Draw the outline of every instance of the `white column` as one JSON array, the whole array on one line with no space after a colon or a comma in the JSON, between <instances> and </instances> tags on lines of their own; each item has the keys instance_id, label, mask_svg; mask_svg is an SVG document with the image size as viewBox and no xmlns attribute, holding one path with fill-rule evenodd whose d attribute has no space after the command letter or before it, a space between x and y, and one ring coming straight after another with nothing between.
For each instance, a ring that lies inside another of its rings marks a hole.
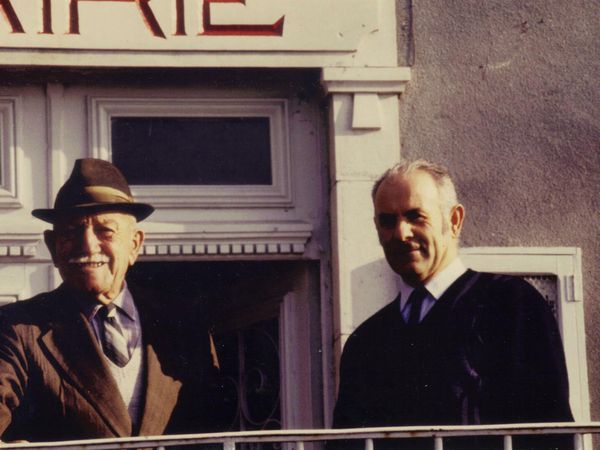
<instances>
[{"instance_id":1,"label":"white column","mask_svg":"<svg viewBox=\"0 0 600 450\"><path fill-rule=\"evenodd\" d=\"M395 280L384 259L374 228L371 190L373 183L382 172L400 159L398 95L402 92L410 77L410 68L391 68L324 68L322 74L322 83L330 96L329 143L330 160L333 282L334 330L336 365L345 339L360 323L380 307L392 300L395 293Z\"/></svg>"},{"instance_id":2,"label":"white column","mask_svg":"<svg viewBox=\"0 0 600 450\"><path fill-rule=\"evenodd\" d=\"M68 173L68 162L64 151L65 137L65 125L64 112L65 110L64 85L56 83L49 83L46 87L46 106L47 128L47 150L46 154L47 162L48 183L47 194L47 207L51 207L58 192L65 180ZM49 277L48 281L49 289L56 288L62 282L57 270L48 270Z\"/></svg>"}]
</instances>

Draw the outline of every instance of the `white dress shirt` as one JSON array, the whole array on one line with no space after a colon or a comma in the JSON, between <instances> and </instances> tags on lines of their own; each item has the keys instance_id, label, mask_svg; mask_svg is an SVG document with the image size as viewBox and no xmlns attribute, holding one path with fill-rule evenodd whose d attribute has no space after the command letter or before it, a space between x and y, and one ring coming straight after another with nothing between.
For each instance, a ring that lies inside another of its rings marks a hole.
<instances>
[{"instance_id":1,"label":"white dress shirt","mask_svg":"<svg viewBox=\"0 0 600 450\"><path fill-rule=\"evenodd\" d=\"M466 268L459 258L455 258L449 265L429 280L424 286L427 290L428 294L423 301L421 309L420 322L431 309L435 303L458 278L466 272ZM410 295L415 288L405 283L403 279L400 279L399 285L400 307L401 313L405 322L407 322L410 313L411 305L407 303Z\"/></svg>"}]
</instances>

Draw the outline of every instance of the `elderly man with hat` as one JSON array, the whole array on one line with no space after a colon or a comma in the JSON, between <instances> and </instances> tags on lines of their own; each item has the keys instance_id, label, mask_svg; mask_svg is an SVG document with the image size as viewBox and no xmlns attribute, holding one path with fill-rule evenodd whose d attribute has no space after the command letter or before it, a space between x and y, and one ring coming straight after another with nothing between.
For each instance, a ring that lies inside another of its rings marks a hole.
<instances>
[{"instance_id":1,"label":"elderly man with hat","mask_svg":"<svg viewBox=\"0 0 600 450\"><path fill-rule=\"evenodd\" d=\"M127 285L124 276L137 259L145 234L136 224L154 212L151 205L134 202L127 182L117 168L107 161L92 159L77 160L72 173L58 193L53 209L36 209L31 214L53 225L44 234L45 242L64 282L56 290L0 308L0 433L3 440L47 441L205 431L215 425L208 422L207 413L217 409L212 391L214 376L208 333L193 319L196 315L171 298L160 301Z\"/></svg>"}]
</instances>

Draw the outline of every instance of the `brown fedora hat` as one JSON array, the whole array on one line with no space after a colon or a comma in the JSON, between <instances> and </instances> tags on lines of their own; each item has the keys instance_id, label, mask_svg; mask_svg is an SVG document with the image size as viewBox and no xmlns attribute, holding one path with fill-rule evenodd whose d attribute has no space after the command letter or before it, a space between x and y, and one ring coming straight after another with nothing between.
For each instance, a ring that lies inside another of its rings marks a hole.
<instances>
[{"instance_id":1,"label":"brown fedora hat","mask_svg":"<svg viewBox=\"0 0 600 450\"><path fill-rule=\"evenodd\" d=\"M36 209L32 211L32 215L47 222L54 223L57 219L70 215L96 213L106 211L117 211L132 214L139 221L148 217L154 210L152 205L141 203L135 203L128 184L121 172L110 162L98 159L88 158L76 160L73 170L70 176L60 189L55 199L54 208L50 209Z\"/></svg>"}]
</instances>

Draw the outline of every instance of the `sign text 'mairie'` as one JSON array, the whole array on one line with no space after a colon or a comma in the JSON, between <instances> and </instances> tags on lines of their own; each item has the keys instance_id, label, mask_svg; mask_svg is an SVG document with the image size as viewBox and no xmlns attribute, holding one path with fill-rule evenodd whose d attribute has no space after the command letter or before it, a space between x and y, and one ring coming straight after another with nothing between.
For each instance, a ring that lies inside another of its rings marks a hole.
<instances>
[{"instance_id":1,"label":"sign text 'mairie'","mask_svg":"<svg viewBox=\"0 0 600 450\"><path fill-rule=\"evenodd\" d=\"M245 0L197 0L201 4L202 30L198 30L196 34L219 36L282 36L285 16L281 16L276 22L267 24L214 24L211 15L211 3L238 3L245 4ZM77 35L83 33L80 29L79 10L80 3L89 2L96 2L104 4L109 7L111 2L130 3L132 7L137 9L140 19L145 25L151 35L158 38L166 38L165 25L160 23L157 19L152 8L151 0L69 0L68 7L68 28L63 31L67 34ZM52 24L52 0L39 0L41 8L41 30L27 30L23 27L21 19L13 7L12 0L0 0L0 18L6 20L12 32L16 34L33 32L49 35L55 34ZM185 25L185 18L186 12L184 0L160 0L173 2L175 19L173 28L170 34L177 36L183 36L188 35Z\"/></svg>"}]
</instances>

